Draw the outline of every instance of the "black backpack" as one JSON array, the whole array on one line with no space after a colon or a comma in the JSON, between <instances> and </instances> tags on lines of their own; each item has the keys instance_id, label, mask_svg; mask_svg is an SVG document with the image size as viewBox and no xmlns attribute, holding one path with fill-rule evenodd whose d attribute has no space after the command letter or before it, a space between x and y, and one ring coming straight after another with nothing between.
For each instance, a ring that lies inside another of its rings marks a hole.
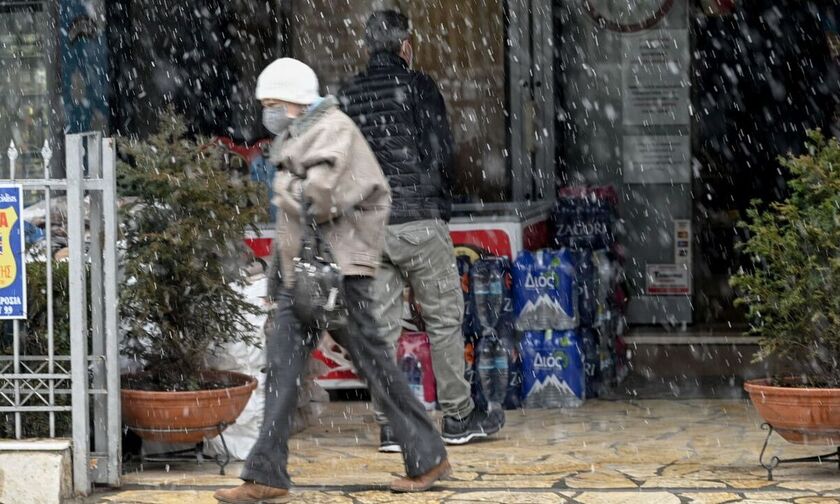
<instances>
[{"instance_id":1,"label":"black backpack","mask_svg":"<svg viewBox=\"0 0 840 504\"><path fill-rule=\"evenodd\" d=\"M304 198L301 215L302 238L299 256L294 259L293 273L294 277L292 310L302 325L306 327L312 327L322 330L334 330L346 327L348 316L343 287L343 276L328 244L321 235L321 229L311 216L309 210L309 202Z\"/></svg>"}]
</instances>

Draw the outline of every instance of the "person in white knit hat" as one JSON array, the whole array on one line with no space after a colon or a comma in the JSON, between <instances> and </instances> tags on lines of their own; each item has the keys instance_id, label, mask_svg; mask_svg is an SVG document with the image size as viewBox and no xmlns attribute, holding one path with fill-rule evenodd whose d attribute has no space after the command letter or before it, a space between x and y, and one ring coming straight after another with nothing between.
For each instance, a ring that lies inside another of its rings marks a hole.
<instances>
[{"instance_id":1,"label":"person in white knit hat","mask_svg":"<svg viewBox=\"0 0 840 504\"><path fill-rule=\"evenodd\" d=\"M273 61L258 77L256 96L263 104L263 125L275 135L269 159L279 168L274 183L275 203L279 209L273 259L278 263L271 276L269 294L276 303L272 326L266 329L267 380L264 419L259 437L246 461L241 477L245 482L238 487L216 491L217 501L233 504L289 501L291 482L287 470L288 444L297 398L298 382L311 349L317 344L320 331L300 319L293 308L293 260L300 255L302 233L301 210L304 199L310 204L308 217L316 221L341 270L343 294L348 313L346 329L330 332L337 342L346 348L393 427L402 450L407 476L390 483L395 492L425 491L451 471L443 441L391 357L390 349L378 331L370 311L372 302L370 289L381 255L390 201L390 188L374 155L353 121L339 110L336 98L319 96L317 75L305 64L289 57Z\"/></svg>"}]
</instances>

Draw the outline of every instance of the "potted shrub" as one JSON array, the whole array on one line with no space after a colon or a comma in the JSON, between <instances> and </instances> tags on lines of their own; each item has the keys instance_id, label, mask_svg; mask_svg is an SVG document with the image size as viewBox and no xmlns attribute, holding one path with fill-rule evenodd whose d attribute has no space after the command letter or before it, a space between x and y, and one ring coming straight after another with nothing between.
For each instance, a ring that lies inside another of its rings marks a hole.
<instances>
[{"instance_id":1,"label":"potted shrub","mask_svg":"<svg viewBox=\"0 0 840 504\"><path fill-rule=\"evenodd\" d=\"M748 239L741 246L753 264L750 269L741 271L730 280L738 293L738 303L747 306L752 333L760 337L760 359L769 357L786 358L802 366L802 375L747 381L745 388L759 413L774 430L792 443L840 445L840 303L840 144L834 139L828 140L817 132L810 132L806 154L781 159L781 165L790 172L789 195L785 200L762 207L757 201L748 212Z\"/></svg>"},{"instance_id":2,"label":"potted shrub","mask_svg":"<svg viewBox=\"0 0 840 504\"><path fill-rule=\"evenodd\" d=\"M206 370L205 358L222 345L233 342L255 342L247 316L260 313L260 308L250 304L238 288L244 285L245 232L265 214L260 188L223 169L219 151L200 139L188 139L183 121L171 113L161 119L160 131L144 141L121 141L118 188L123 201L122 216L123 249L120 312L124 333L122 352L142 366L142 371L122 376L122 412L125 425L146 439L168 442L197 442L216 435L240 414L257 385L255 378L232 372Z\"/></svg>"}]
</instances>

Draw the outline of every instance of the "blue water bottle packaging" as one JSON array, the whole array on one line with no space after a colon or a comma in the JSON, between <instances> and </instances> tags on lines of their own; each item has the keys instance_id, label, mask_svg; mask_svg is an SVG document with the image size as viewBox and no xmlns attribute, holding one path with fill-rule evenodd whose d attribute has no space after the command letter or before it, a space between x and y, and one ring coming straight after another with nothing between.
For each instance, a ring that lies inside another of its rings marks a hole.
<instances>
[{"instance_id":1,"label":"blue water bottle packaging","mask_svg":"<svg viewBox=\"0 0 840 504\"><path fill-rule=\"evenodd\" d=\"M563 331L531 331L523 333L520 346L522 360L523 400L525 408L546 408L577 407L583 404L586 396L585 363L579 333L573 330Z\"/></svg>"},{"instance_id":2,"label":"blue water bottle packaging","mask_svg":"<svg viewBox=\"0 0 840 504\"><path fill-rule=\"evenodd\" d=\"M513 282L514 310L516 314L516 328L521 331L567 330L576 328L579 324L578 309L577 305L579 294L577 290L575 264L571 251L567 249L557 250L544 249L536 252L524 251L518 255L513 268Z\"/></svg>"},{"instance_id":3,"label":"blue water bottle packaging","mask_svg":"<svg viewBox=\"0 0 840 504\"><path fill-rule=\"evenodd\" d=\"M614 215L614 210L608 202L593 196L573 197L561 198L557 201L552 216L554 231L554 242L556 246L577 249L586 248L592 250L611 247L614 241L613 227Z\"/></svg>"}]
</instances>

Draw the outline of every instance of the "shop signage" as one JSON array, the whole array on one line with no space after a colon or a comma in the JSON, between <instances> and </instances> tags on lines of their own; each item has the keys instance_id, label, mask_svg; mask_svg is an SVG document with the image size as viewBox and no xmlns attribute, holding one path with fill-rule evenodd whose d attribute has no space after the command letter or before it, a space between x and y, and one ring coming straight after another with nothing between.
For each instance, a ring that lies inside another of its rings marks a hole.
<instances>
[{"instance_id":1,"label":"shop signage","mask_svg":"<svg viewBox=\"0 0 840 504\"><path fill-rule=\"evenodd\" d=\"M0 319L26 319L26 289L24 256L25 248L23 229L23 224L20 218L22 211L22 187L18 185L0 185Z\"/></svg>"},{"instance_id":2,"label":"shop signage","mask_svg":"<svg viewBox=\"0 0 840 504\"><path fill-rule=\"evenodd\" d=\"M673 6L675 0L637 0L633 2L616 2L612 0L585 0L584 5L586 11L598 24L614 31L629 33L649 29L661 21Z\"/></svg>"},{"instance_id":3,"label":"shop signage","mask_svg":"<svg viewBox=\"0 0 840 504\"><path fill-rule=\"evenodd\" d=\"M688 265L678 264L648 264L646 268L647 294L657 296L682 295L690 295L690 278Z\"/></svg>"},{"instance_id":4,"label":"shop signage","mask_svg":"<svg viewBox=\"0 0 840 504\"><path fill-rule=\"evenodd\" d=\"M688 135L625 135L623 139L623 179L625 183L646 184L685 184L690 183L690 140Z\"/></svg>"},{"instance_id":5,"label":"shop signage","mask_svg":"<svg viewBox=\"0 0 840 504\"><path fill-rule=\"evenodd\" d=\"M666 30L648 30L639 34L625 35L621 38L623 55L622 75L623 125L628 126L688 126L690 121L689 112L690 101L689 90L689 43L688 30L682 29Z\"/></svg>"},{"instance_id":6,"label":"shop signage","mask_svg":"<svg viewBox=\"0 0 840 504\"><path fill-rule=\"evenodd\" d=\"M686 265L690 268L691 260L691 243L692 239L691 224L691 220L674 220L674 248L675 264Z\"/></svg>"}]
</instances>

